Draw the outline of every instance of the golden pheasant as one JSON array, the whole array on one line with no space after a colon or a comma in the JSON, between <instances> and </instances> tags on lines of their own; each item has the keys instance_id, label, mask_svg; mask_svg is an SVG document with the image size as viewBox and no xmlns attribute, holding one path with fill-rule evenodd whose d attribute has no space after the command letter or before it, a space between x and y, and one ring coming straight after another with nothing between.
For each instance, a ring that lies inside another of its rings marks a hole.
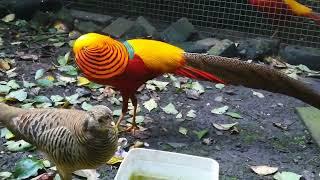
<instances>
[{"instance_id":1,"label":"golden pheasant","mask_svg":"<svg viewBox=\"0 0 320 180\"><path fill-rule=\"evenodd\" d=\"M18 137L36 146L39 150L44 152L51 161L56 165L58 173L63 180L71 180L72 172L81 169L94 169L103 164L111 158L117 149L118 142L117 129L112 126L112 113L110 109L105 106L96 106L91 110L87 112L78 110L56 109L26 109L16 108L0 102L0 123L3 124Z\"/></svg>"},{"instance_id":2,"label":"golden pheasant","mask_svg":"<svg viewBox=\"0 0 320 180\"><path fill-rule=\"evenodd\" d=\"M305 17L312 19L314 22L320 25L320 16L319 14L315 12L310 8L300 3L295 0L249 0L249 3L260 11L268 13L268 16L274 16L273 18L277 17L275 16L293 15Z\"/></svg>"},{"instance_id":3,"label":"golden pheasant","mask_svg":"<svg viewBox=\"0 0 320 180\"><path fill-rule=\"evenodd\" d=\"M262 89L295 97L320 109L320 94L309 88L303 83L266 66L244 62L240 60L203 54L188 53L181 49L172 45L160 41L141 39L134 39L123 42L123 43L104 35L93 33L89 33L79 37L75 42L73 49L78 67L82 70L83 74L90 80L97 83L113 86L120 91L123 99L122 113L116 124L118 127L128 109L128 100L131 99L134 107L132 126L128 130L136 129L137 127L135 120L136 116L137 102L135 95L137 89L144 83L149 80L165 73L172 73L191 78L236 85L241 85L252 88Z\"/></svg>"}]
</instances>

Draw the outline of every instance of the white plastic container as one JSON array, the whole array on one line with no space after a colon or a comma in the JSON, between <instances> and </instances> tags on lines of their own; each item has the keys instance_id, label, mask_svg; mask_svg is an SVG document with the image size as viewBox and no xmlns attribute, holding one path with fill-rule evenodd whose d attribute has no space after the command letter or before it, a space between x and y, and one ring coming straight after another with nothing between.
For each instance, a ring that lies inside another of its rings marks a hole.
<instances>
[{"instance_id":1,"label":"white plastic container","mask_svg":"<svg viewBox=\"0 0 320 180\"><path fill-rule=\"evenodd\" d=\"M115 180L135 180L132 176L136 175L137 176L142 175L149 178L144 179L153 180L219 180L219 166L218 162L212 159L201 157L177 153L155 150L146 149L142 148L137 148L129 151L129 153L121 164L117 173Z\"/></svg>"}]
</instances>

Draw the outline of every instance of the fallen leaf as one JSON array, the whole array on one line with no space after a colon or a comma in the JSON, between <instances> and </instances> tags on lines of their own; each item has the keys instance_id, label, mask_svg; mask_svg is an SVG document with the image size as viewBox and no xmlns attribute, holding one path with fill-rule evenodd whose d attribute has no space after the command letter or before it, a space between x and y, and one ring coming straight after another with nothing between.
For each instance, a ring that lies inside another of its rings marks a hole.
<instances>
[{"instance_id":1,"label":"fallen leaf","mask_svg":"<svg viewBox=\"0 0 320 180\"><path fill-rule=\"evenodd\" d=\"M58 56L58 62L60 66L66 66L69 61L70 53L71 52L67 52L64 56Z\"/></svg>"},{"instance_id":2,"label":"fallen leaf","mask_svg":"<svg viewBox=\"0 0 320 180\"><path fill-rule=\"evenodd\" d=\"M37 69L35 76L35 80L37 80L41 78L42 77L43 77L45 70L43 69L39 69L38 71Z\"/></svg>"},{"instance_id":3,"label":"fallen leaf","mask_svg":"<svg viewBox=\"0 0 320 180\"><path fill-rule=\"evenodd\" d=\"M17 179L26 179L32 176L33 176L37 175L38 171L39 170L44 168L44 166L41 160L38 160L34 158L26 158L19 160L16 165L15 169L13 173L13 176Z\"/></svg>"},{"instance_id":4,"label":"fallen leaf","mask_svg":"<svg viewBox=\"0 0 320 180\"><path fill-rule=\"evenodd\" d=\"M78 75L77 69L73 66L71 65L68 65L60 67L59 66L58 70L67 74L67 75L74 76Z\"/></svg>"},{"instance_id":5,"label":"fallen leaf","mask_svg":"<svg viewBox=\"0 0 320 180\"><path fill-rule=\"evenodd\" d=\"M222 89L226 86L224 84L218 83L219 84L215 84L215 87L218 89Z\"/></svg>"},{"instance_id":6,"label":"fallen leaf","mask_svg":"<svg viewBox=\"0 0 320 180\"><path fill-rule=\"evenodd\" d=\"M229 108L228 106L222 106L224 107L216 108L211 110L211 113L216 114L222 114L226 113Z\"/></svg>"},{"instance_id":7,"label":"fallen leaf","mask_svg":"<svg viewBox=\"0 0 320 180\"><path fill-rule=\"evenodd\" d=\"M83 102L81 106L82 109L88 111L92 109L94 107L92 105L86 102Z\"/></svg>"},{"instance_id":8,"label":"fallen leaf","mask_svg":"<svg viewBox=\"0 0 320 180\"><path fill-rule=\"evenodd\" d=\"M174 114L174 115L179 113L176 109L174 105L171 103L168 104L168 105L163 108L162 108L165 113L170 114Z\"/></svg>"},{"instance_id":9,"label":"fallen leaf","mask_svg":"<svg viewBox=\"0 0 320 180\"><path fill-rule=\"evenodd\" d=\"M11 131L6 128L2 128L0 131L0 136L1 138L10 139L16 136L11 132Z\"/></svg>"},{"instance_id":10,"label":"fallen leaf","mask_svg":"<svg viewBox=\"0 0 320 180\"><path fill-rule=\"evenodd\" d=\"M65 98L69 103L74 105L78 103L79 103L78 97L79 99L79 94L73 94L73 95L65 97Z\"/></svg>"},{"instance_id":11,"label":"fallen leaf","mask_svg":"<svg viewBox=\"0 0 320 180\"><path fill-rule=\"evenodd\" d=\"M48 97L44 96L36 96L33 100L38 103L51 103L51 101Z\"/></svg>"},{"instance_id":12,"label":"fallen leaf","mask_svg":"<svg viewBox=\"0 0 320 180\"><path fill-rule=\"evenodd\" d=\"M240 119L244 118L239 114L234 112L226 112L225 115L227 115L233 118Z\"/></svg>"},{"instance_id":13,"label":"fallen leaf","mask_svg":"<svg viewBox=\"0 0 320 180\"><path fill-rule=\"evenodd\" d=\"M97 180L100 175L95 169L85 169L81 170L78 170L72 173L74 174L81 177L86 178L88 180Z\"/></svg>"},{"instance_id":14,"label":"fallen leaf","mask_svg":"<svg viewBox=\"0 0 320 180\"><path fill-rule=\"evenodd\" d=\"M272 167L263 165L261 166L250 166L250 167L256 174L264 176L267 175L273 174L277 172L278 171L278 167Z\"/></svg>"},{"instance_id":15,"label":"fallen leaf","mask_svg":"<svg viewBox=\"0 0 320 180\"><path fill-rule=\"evenodd\" d=\"M279 172L277 173L272 177L276 180L300 180L300 179L302 176L292 172L288 172L284 171L285 172Z\"/></svg>"},{"instance_id":16,"label":"fallen leaf","mask_svg":"<svg viewBox=\"0 0 320 180\"><path fill-rule=\"evenodd\" d=\"M27 97L27 93L23 90L25 89L21 89L19 90L10 92L6 97L6 99L13 99L17 100L21 102L25 100Z\"/></svg>"},{"instance_id":17,"label":"fallen leaf","mask_svg":"<svg viewBox=\"0 0 320 180\"><path fill-rule=\"evenodd\" d=\"M144 121L144 116L136 116L136 123L139 124L143 123ZM130 123L132 123L133 119L132 118L128 118L126 121Z\"/></svg>"},{"instance_id":18,"label":"fallen leaf","mask_svg":"<svg viewBox=\"0 0 320 180\"><path fill-rule=\"evenodd\" d=\"M150 112L154 109L157 108L157 104L155 100L152 98L151 99L143 103L144 107Z\"/></svg>"},{"instance_id":19,"label":"fallen leaf","mask_svg":"<svg viewBox=\"0 0 320 180\"><path fill-rule=\"evenodd\" d=\"M264 98L265 97L262 93L258 92L252 90L254 96L256 96L260 98Z\"/></svg>"},{"instance_id":20,"label":"fallen leaf","mask_svg":"<svg viewBox=\"0 0 320 180\"><path fill-rule=\"evenodd\" d=\"M23 81L23 86L26 88L30 88L36 86L36 84L35 83L31 83L27 81Z\"/></svg>"},{"instance_id":21,"label":"fallen leaf","mask_svg":"<svg viewBox=\"0 0 320 180\"><path fill-rule=\"evenodd\" d=\"M87 78L83 77L77 77L77 82L78 80L77 85L78 86L83 86L89 84L90 82Z\"/></svg>"},{"instance_id":22,"label":"fallen leaf","mask_svg":"<svg viewBox=\"0 0 320 180\"><path fill-rule=\"evenodd\" d=\"M179 133L184 134L182 135L187 135L188 131L187 129L183 127L179 127Z\"/></svg>"},{"instance_id":23,"label":"fallen leaf","mask_svg":"<svg viewBox=\"0 0 320 180\"><path fill-rule=\"evenodd\" d=\"M53 95L50 97L51 101L55 102L59 102L65 99L63 98L65 97L63 97L59 95Z\"/></svg>"},{"instance_id":24,"label":"fallen leaf","mask_svg":"<svg viewBox=\"0 0 320 180\"><path fill-rule=\"evenodd\" d=\"M180 111L176 116L177 120L178 119L182 118L182 113Z\"/></svg>"},{"instance_id":25,"label":"fallen leaf","mask_svg":"<svg viewBox=\"0 0 320 180\"><path fill-rule=\"evenodd\" d=\"M113 110L113 116L120 116L122 112L122 110L120 109L115 109L117 110Z\"/></svg>"},{"instance_id":26,"label":"fallen leaf","mask_svg":"<svg viewBox=\"0 0 320 180\"><path fill-rule=\"evenodd\" d=\"M32 145L29 143L23 140L18 140L20 141L8 141L4 144L7 148L8 150L13 152L26 151L32 149Z\"/></svg>"},{"instance_id":27,"label":"fallen leaf","mask_svg":"<svg viewBox=\"0 0 320 180\"><path fill-rule=\"evenodd\" d=\"M15 18L15 14L10 14L6 15L6 16L2 18L2 21L7 22L7 23L13 21Z\"/></svg>"},{"instance_id":28,"label":"fallen leaf","mask_svg":"<svg viewBox=\"0 0 320 180\"><path fill-rule=\"evenodd\" d=\"M0 85L0 94L8 94L10 92L11 88L10 86L6 85Z\"/></svg>"},{"instance_id":29,"label":"fallen leaf","mask_svg":"<svg viewBox=\"0 0 320 180\"><path fill-rule=\"evenodd\" d=\"M37 79L37 84L42 87L52 87L54 85L53 81L51 81L47 79L39 79L38 81Z\"/></svg>"},{"instance_id":30,"label":"fallen leaf","mask_svg":"<svg viewBox=\"0 0 320 180\"><path fill-rule=\"evenodd\" d=\"M17 80L10 80L6 85L10 87L15 90L21 87L20 86L16 81Z\"/></svg>"},{"instance_id":31,"label":"fallen leaf","mask_svg":"<svg viewBox=\"0 0 320 180\"><path fill-rule=\"evenodd\" d=\"M208 129L206 129L199 131L194 131L196 130L192 131L198 136L196 137L200 140L208 133Z\"/></svg>"},{"instance_id":32,"label":"fallen leaf","mask_svg":"<svg viewBox=\"0 0 320 180\"><path fill-rule=\"evenodd\" d=\"M169 83L170 82L166 82L154 80L150 80L148 81L147 82L146 88L147 86L147 88L152 90L156 90L156 88L160 90L160 91L164 90ZM154 86L149 86L152 85Z\"/></svg>"},{"instance_id":33,"label":"fallen leaf","mask_svg":"<svg viewBox=\"0 0 320 180\"><path fill-rule=\"evenodd\" d=\"M4 172L0 172L0 179L9 179L11 177L12 173L11 172L7 172L3 171Z\"/></svg>"},{"instance_id":34,"label":"fallen leaf","mask_svg":"<svg viewBox=\"0 0 320 180\"><path fill-rule=\"evenodd\" d=\"M197 91L201 94L205 92L204 88L200 83L196 81L197 82L192 82L191 87L193 89Z\"/></svg>"},{"instance_id":35,"label":"fallen leaf","mask_svg":"<svg viewBox=\"0 0 320 180\"><path fill-rule=\"evenodd\" d=\"M226 131L230 129L239 123L237 121L236 123L226 124L219 124L213 123L213 125L216 129Z\"/></svg>"},{"instance_id":36,"label":"fallen leaf","mask_svg":"<svg viewBox=\"0 0 320 180\"><path fill-rule=\"evenodd\" d=\"M195 118L196 116L196 111L195 110L192 110L188 111L186 116L191 118Z\"/></svg>"},{"instance_id":37,"label":"fallen leaf","mask_svg":"<svg viewBox=\"0 0 320 180\"><path fill-rule=\"evenodd\" d=\"M66 43L64 42L58 42L51 44L57 48L61 47Z\"/></svg>"}]
</instances>

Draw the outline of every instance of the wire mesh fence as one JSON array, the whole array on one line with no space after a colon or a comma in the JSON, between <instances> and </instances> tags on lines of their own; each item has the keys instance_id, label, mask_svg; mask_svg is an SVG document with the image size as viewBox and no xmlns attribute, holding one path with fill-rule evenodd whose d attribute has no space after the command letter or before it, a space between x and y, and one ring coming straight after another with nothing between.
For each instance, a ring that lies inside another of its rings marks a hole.
<instances>
[{"instance_id":1,"label":"wire mesh fence","mask_svg":"<svg viewBox=\"0 0 320 180\"><path fill-rule=\"evenodd\" d=\"M232 38L261 36L264 37L274 37L280 39L283 43L320 48L320 19L319 17L318 24L310 17L300 15L296 12L290 11L290 7L284 3L295 3L291 0L110 0L106 1L102 0L69 0L65 2L67 6L88 11L97 12L107 14L137 16L143 15L153 22L161 22L170 23L182 17L186 17L196 26L199 31L211 33L219 33L227 37L234 37ZM319 12L320 17L320 1L316 0L307 0L303 1L299 0L300 3L310 8L315 12ZM298 11L309 10L294 4ZM265 2L259 6L253 6L254 2Z\"/></svg>"}]
</instances>

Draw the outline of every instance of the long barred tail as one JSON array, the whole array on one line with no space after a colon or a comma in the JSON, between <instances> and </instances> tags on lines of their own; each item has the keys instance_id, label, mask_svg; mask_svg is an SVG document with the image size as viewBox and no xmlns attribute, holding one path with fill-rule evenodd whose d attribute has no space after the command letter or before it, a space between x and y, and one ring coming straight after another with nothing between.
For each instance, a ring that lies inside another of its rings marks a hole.
<instances>
[{"instance_id":1,"label":"long barred tail","mask_svg":"<svg viewBox=\"0 0 320 180\"><path fill-rule=\"evenodd\" d=\"M186 65L209 73L217 77L228 84L237 85L241 85L246 87L265 90L276 93L279 93L297 98L319 109L320 109L320 94L308 86L304 83L298 80L292 78L283 73L276 70L263 65L245 62L240 60L229 58L204 54L189 53L185 53L184 56L186 60L187 64Z\"/></svg>"}]
</instances>

